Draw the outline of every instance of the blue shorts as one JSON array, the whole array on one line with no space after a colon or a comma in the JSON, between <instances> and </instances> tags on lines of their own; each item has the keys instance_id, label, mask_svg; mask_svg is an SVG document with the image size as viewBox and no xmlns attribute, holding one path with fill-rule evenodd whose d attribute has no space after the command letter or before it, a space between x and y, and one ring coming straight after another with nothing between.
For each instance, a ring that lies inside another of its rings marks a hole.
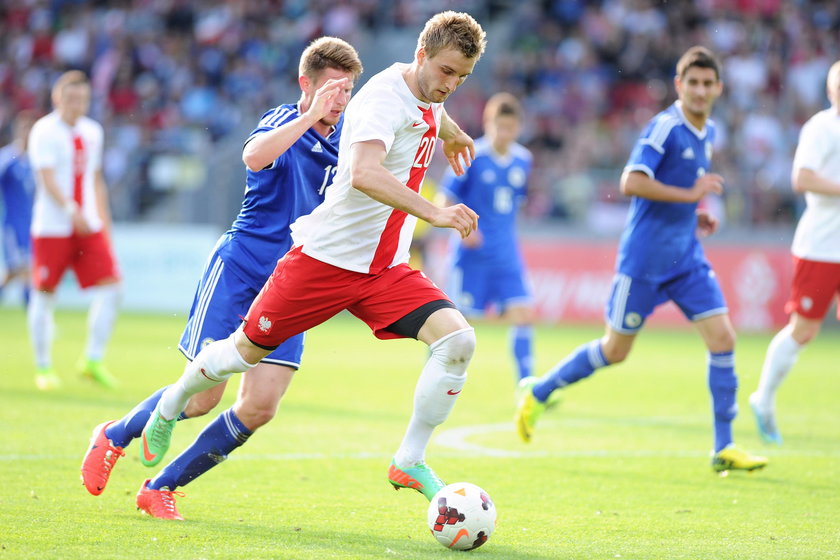
<instances>
[{"instance_id":1,"label":"blue shorts","mask_svg":"<svg viewBox=\"0 0 840 560\"><path fill-rule=\"evenodd\" d=\"M4 258L6 267L9 271L18 269L29 265L31 261L31 237L29 224L4 223L0 238L2 238Z\"/></svg>"},{"instance_id":2,"label":"blue shorts","mask_svg":"<svg viewBox=\"0 0 840 560\"><path fill-rule=\"evenodd\" d=\"M726 302L714 272L706 261L698 264L695 268L662 282L652 282L641 280L619 273L614 276L610 297L606 309L606 321L612 329L622 334L635 334L640 330L646 319L657 306L668 301L673 301L691 322L728 312Z\"/></svg>"},{"instance_id":3,"label":"blue shorts","mask_svg":"<svg viewBox=\"0 0 840 560\"><path fill-rule=\"evenodd\" d=\"M214 251L211 255L199 284L186 326L181 338L179 349L188 359L193 360L201 348L214 341L226 338L239 327L251 304L262 288L262 284L257 286L250 282L244 281L227 268L218 253ZM295 369L299 369L303 349L305 332L289 338L260 362L289 366Z\"/></svg>"},{"instance_id":4,"label":"blue shorts","mask_svg":"<svg viewBox=\"0 0 840 560\"><path fill-rule=\"evenodd\" d=\"M452 269L446 292L462 313L473 316L484 314L491 305L496 305L498 313L502 313L511 305L526 305L532 302L531 292L527 286L523 267L515 263L502 267L467 262L463 262Z\"/></svg>"}]
</instances>

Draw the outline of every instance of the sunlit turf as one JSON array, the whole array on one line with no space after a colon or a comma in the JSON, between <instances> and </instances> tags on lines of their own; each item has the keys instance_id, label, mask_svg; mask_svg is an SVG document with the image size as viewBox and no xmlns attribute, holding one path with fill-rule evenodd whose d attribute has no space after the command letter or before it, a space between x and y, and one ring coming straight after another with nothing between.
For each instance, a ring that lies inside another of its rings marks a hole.
<instances>
[{"instance_id":1,"label":"sunlit turf","mask_svg":"<svg viewBox=\"0 0 840 560\"><path fill-rule=\"evenodd\" d=\"M154 520L135 511L134 496L142 481L157 472L140 465L135 444L119 463L104 495L90 497L79 483L78 468L92 428L103 420L120 417L146 395L177 378L184 362L176 347L184 317L122 314L106 362L123 385L110 392L77 378L72 369L84 346L84 314L59 310L55 364L66 385L52 394L36 391L23 311L1 309L0 324L0 558L146 558L150 559L249 558L447 558L456 553L495 559L538 558L707 559L832 558L840 551L840 430L837 331L826 330L805 352L779 395L779 421L786 443L781 447L765 447L756 436L745 398L754 389L770 334L740 335L737 360L741 386L735 432L738 444L771 457L765 472L718 477L710 470L711 419L702 343L692 330L645 330L628 361L566 390L558 408L545 415L531 444L521 444L513 430L514 382L505 326L477 324L478 346L468 382L450 419L437 433L426 458L446 481L471 480L489 491L499 512L496 532L486 546L466 554L447 551L433 540L425 526L426 500L416 492L392 490L384 479L388 463L401 438L410 413L414 384L427 352L415 341L377 341L360 321L342 315L308 334L304 363L275 418L225 463L188 486L178 504L186 523ZM600 335L599 326L538 327L536 334L537 371L545 371L578 345ZM195 437L209 418L178 423L171 456ZM236 392L230 388L218 412L230 405Z\"/></svg>"}]
</instances>

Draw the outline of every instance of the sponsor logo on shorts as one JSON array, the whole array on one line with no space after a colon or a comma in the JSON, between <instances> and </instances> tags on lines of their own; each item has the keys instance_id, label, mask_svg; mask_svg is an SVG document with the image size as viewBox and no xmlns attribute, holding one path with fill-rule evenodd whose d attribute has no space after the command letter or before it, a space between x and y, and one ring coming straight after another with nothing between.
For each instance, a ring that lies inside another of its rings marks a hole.
<instances>
[{"instance_id":1,"label":"sponsor logo on shorts","mask_svg":"<svg viewBox=\"0 0 840 560\"><path fill-rule=\"evenodd\" d=\"M258 327L260 331L264 333L268 333L272 326L272 322L265 316L260 316L258 323Z\"/></svg>"},{"instance_id":2,"label":"sponsor logo on shorts","mask_svg":"<svg viewBox=\"0 0 840 560\"><path fill-rule=\"evenodd\" d=\"M209 345L215 341L216 340L210 337L205 337L201 342L200 346L202 349Z\"/></svg>"}]
</instances>

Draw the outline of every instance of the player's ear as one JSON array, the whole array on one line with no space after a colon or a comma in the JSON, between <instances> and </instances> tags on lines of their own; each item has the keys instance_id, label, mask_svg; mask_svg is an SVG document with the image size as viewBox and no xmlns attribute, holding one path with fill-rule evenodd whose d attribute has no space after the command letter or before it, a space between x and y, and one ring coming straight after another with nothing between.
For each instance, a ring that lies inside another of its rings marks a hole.
<instances>
[{"instance_id":1,"label":"player's ear","mask_svg":"<svg viewBox=\"0 0 840 560\"><path fill-rule=\"evenodd\" d=\"M309 88L311 84L311 80L305 75L300 75L298 79L299 85L302 91L308 91Z\"/></svg>"},{"instance_id":2,"label":"player's ear","mask_svg":"<svg viewBox=\"0 0 840 560\"><path fill-rule=\"evenodd\" d=\"M418 64L422 65L425 61L426 55L425 47L419 47L416 52L415 55L416 60Z\"/></svg>"}]
</instances>

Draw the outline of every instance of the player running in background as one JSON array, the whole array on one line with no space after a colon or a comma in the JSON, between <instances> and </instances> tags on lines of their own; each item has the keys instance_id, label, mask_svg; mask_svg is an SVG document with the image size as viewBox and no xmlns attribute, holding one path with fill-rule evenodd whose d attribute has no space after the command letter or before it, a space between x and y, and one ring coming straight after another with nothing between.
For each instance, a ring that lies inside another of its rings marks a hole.
<instances>
[{"instance_id":1,"label":"player running in background","mask_svg":"<svg viewBox=\"0 0 840 560\"><path fill-rule=\"evenodd\" d=\"M283 104L265 113L245 143L242 158L247 167L245 195L240 212L229 231L222 236L207 261L179 347L188 360L193 360L204 345L227 336L236 329L276 264L291 246L290 223L319 205L336 169L343 113L355 82L363 71L356 49L341 39L325 36L312 42L302 53L299 63L300 100L295 104ZM301 334L290 338L244 373L236 403L210 423L193 444L149 483L143 510L157 517L166 517L175 512L167 507L171 495L158 489L183 485L207 471L243 443L254 431L274 418L280 399L300 365L305 335ZM90 494L102 494L117 459L124 454L123 449L140 434L163 392L161 388L121 419L102 423L94 429L91 445L82 463L82 480ZM225 387L224 381L193 397L183 417L201 416L218 404Z\"/></svg>"},{"instance_id":2,"label":"player running in background","mask_svg":"<svg viewBox=\"0 0 840 560\"><path fill-rule=\"evenodd\" d=\"M714 233L718 224L716 219L698 207L698 202L709 193L722 193L723 177L710 172L715 129L709 118L714 103L721 93L720 62L704 47L692 47L678 61L674 83L679 100L651 120L637 142L621 178L621 192L632 197L629 215L620 243L611 295L606 307L606 331L604 336L581 346L542 377L524 379L521 385L524 390L514 419L522 440L529 441L547 400L552 392L592 375L595 370L623 361L629 354L636 336L655 307L672 300L696 327L708 350L708 386L711 393L714 422L713 470L720 471L735 469L754 470L766 466L766 458L752 455L734 445L731 425L736 413L735 335L722 292L697 236Z\"/></svg>"},{"instance_id":3,"label":"player running in background","mask_svg":"<svg viewBox=\"0 0 840 560\"><path fill-rule=\"evenodd\" d=\"M378 338L416 338L429 345L430 354L416 385L413 413L406 434L390 466L387 479L396 487L414 488L430 499L444 484L425 463L425 451L434 428L446 419L466 381L466 370L475 346L474 332L446 295L420 272L407 266L409 244L417 217L437 227L451 227L466 237L476 226L477 214L462 204L441 209L418 194L439 136L450 165L459 173L474 154L474 143L445 113L442 102L470 75L485 46L485 33L470 15L449 11L432 16L421 32L412 64L397 63L372 77L347 106L339 150L338 172L323 204L291 225L294 248L283 257L246 315L244 323L227 338L205 346L176 383L166 389L143 432L142 462L153 465L167 452L177 417L193 395L252 367L282 342L321 323L345 309L366 322ZM146 480L138 493L138 505L165 493L174 510L173 486L151 488Z\"/></svg>"},{"instance_id":4,"label":"player running in background","mask_svg":"<svg viewBox=\"0 0 840 560\"><path fill-rule=\"evenodd\" d=\"M803 126L793 163L792 184L796 192L805 194L806 208L797 226L792 246L794 268L791 295L784 309L790 314L789 323L773 339L768 347L758 387L749 400L761 437L767 442L782 444L782 438L775 421L775 397L777 389L796 361L799 353L819 332L824 318L840 290L840 193L840 60L830 66L826 88L831 107L812 116Z\"/></svg>"},{"instance_id":5,"label":"player running in background","mask_svg":"<svg viewBox=\"0 0 840 560\"><path fill-rule=\"evenodd\" d=\"M13 135L12 142L0 149L0 194L2 198L3 216L1 237L5 262L6 273L0 284L0 296L7 286L16 281L22 282L24 305L28 304L30 283L31 237L30 231L35 190L35 183L27 151L28 135L37 117L30 111L22 111L16 115L12 125Z\"/></svg>"},{"instance_id":6,"label":"player running in background","mask_svg":"<svg viewBox=\"0 0 840 560\"><path fill-rule=\"evenodd\" d=\"M36 385L43 390L59 387L60 381L52 366L51 353L54 331L55 290L67 269L72 268L81 287L92 292L88 321L88 339L85 353L79 364L80 373L106 387L115 387L116 381L103 366L102 359L115 322L120 296L119 275L109 236L111 222L106 183L102 172L103 130L100 124L86 116L90 103L91 89L86 75L74 69L61 75L52 88L53 112L39 119L33 126L29 140L29 156L37 184L31 229L33 257L33 290L28 308L28 324L36 360Z\"/></svg>"},{"instance_id":7,"label":"player running in background","mask_svg":"<svg viewBox=\"0 0 840 560\"><path fill-rule=\"evenodd\" d=\"M485 135L475 141L476 159L465 174L460 177L449 171L442 181L441 188L447 203L462 202L481 215L481 226L456 244L453 266L447 283L449 295L467 317L479 316L487 312L492 304L511 325L511 348L519 380L532 375L533 316L530 289L526 286L525 269L516 233L516 217L519 206L525 198L532 157L530 152L516 141L521 130L522 110L516 98L508 93L497 93L490 98L485 106L483 120Z\"/></svg>"}]
</instances>

